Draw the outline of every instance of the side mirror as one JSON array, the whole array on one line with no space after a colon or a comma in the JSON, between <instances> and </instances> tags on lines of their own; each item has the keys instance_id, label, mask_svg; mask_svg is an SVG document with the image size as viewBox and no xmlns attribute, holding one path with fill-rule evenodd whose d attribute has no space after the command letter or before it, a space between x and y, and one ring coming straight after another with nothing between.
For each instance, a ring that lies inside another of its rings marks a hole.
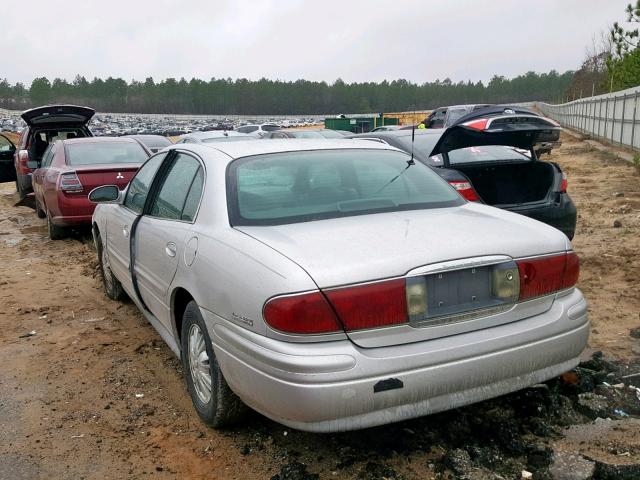
<instances>
[{"instance_id":1,"label":"side mirror","mask_svg":"<svg viewBox=\"0 0 640 480\"><path fill-rule=\"evenodd\" d=\"M88 197L89 200L94 203L110 203L118 201L120 197L120 191L118 187L114 185L107 185L94 188L89 194Z\"/></svg>"}]
</instances>

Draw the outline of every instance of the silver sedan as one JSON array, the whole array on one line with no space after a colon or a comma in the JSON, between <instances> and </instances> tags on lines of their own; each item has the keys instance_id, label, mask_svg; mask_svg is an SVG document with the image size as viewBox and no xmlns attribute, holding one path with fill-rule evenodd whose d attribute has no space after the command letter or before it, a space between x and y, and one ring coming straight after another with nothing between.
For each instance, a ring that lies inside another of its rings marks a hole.
<instances>
[{"instance_id":1,"label":"silver sedan","mask_svg":"<svg viewBox=\"0 0 640 480\"><path fill-rule=\"evenodd\" d=\"M187 387L199 416L208 424L218 428L237 420L247 406L282 424L303 430L324 432L357 429L422 416L494 397L550 379L576 366L588 339L587 303L577 288L578 260L567 237L558 230L524 216L467 201L433 171L390 145L361 140L275 140L267 142L174 145L150 158L123 192L113 185L92 190L90 198L98 204L93 217L93 232L107 295L116 300L128 294L183 363Z\"/></svg>"}]
</instances>

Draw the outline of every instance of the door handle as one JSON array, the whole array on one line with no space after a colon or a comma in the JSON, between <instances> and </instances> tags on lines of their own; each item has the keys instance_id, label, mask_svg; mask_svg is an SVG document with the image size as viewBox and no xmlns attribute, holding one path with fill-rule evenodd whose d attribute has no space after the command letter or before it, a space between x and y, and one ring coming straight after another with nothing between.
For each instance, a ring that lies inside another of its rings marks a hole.
<instances>
[{"instance_id":1,"label":"door handle","mask_svg":"<svg viewBox=\"0 0 640 480\"><path fill-rule=\"evenodd\" d=\"M125 238L128 238L129 234L129 227L126 225L125 224L122 228L122 233Z\"/></svg>"},{"instance_id":2,"label":"door handle","mask_svg":"<svg viewBox=\"0 0 640 480\"><path fill-rule=\"evenodd\" d=\"M165 253L170 257L175 257L177 249L176 243L172 242L168 242L166 245L165 249Z\"/></svg>"}]
</instances>

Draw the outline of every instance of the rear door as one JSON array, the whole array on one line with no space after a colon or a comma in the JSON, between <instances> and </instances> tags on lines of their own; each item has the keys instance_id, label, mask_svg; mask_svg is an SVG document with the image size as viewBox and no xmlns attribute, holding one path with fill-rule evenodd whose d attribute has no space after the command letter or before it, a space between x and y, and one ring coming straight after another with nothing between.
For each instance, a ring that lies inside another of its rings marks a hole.
<instances>
[{"instance_id":1,"label":"rear door","mask_svg":"<svg viewBox=\"0 0 640 480\"><path fill-rule=\"evenodd\" d=\"M70 124L81 126L87 125L95 113L92 108L72 105L52 105L31 109L24 112L21 117L29 127L40 126L48 126L53 125L60 126Z\"/></svg>"},{"instance_id":2,"label":"rear door","mask_svg":"<svg viewBox=\"0 0 640 480\"><path fill-rule=\"evenodd\" d=\"M204 181L204 170L198 158L183 152L177 152L168 162L154 188L155 192L136 228L134 244L135 257L134 272L140 294L147 307L166 328L171 332L170 311L168 291L178 266L179 260L184 257L184 245L190 237L193 223L203 189Z\"/></svg>"},{"instance_id":3,"label":"rear door","mask_svg":"<svg viewBox=\"0 0 640 480\"><path fill-rule=\"evenodd\" d=\"M113 272L129 293L134 291L130 266L131 258L131 233L138 217L142 215L155 176L167 155L165 151L150 158L139 170L130 183L124 200L121 205L115 205L107 219L107 250L110 266Z\"/></svg>"},{"instance_id":4,"label":"rear door","mask_svg":"<svg viewBox=\"0 0 640 480\"><path fill-rule=\"evenodd\" d=\"M445 166L449 166L446 154L450 151L470 147L475 147L491 145L505 145L531 151L536 143L551 141L558 141L561 129L557 123L528 110L515 107L487 107L473 112L460 118L456 123L445 130L431 152L430 156L444 154Z\"/></svg>"}]
</instances>

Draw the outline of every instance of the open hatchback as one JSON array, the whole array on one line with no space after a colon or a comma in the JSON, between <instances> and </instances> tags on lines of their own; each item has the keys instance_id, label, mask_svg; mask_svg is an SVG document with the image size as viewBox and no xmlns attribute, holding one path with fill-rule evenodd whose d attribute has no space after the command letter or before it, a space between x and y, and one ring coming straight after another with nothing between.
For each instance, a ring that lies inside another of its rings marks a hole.
<instances>
[{"instance_id":1,"label":"open hatchback","mask_svg":"<svg viewBox=\"0 0 640 480\"><path fill-rule=\"evenodd\" d=\"M93 109L88 107L69 105L49 105L31 109L23 112L21 116L27 125L21 134L20 145L15 155L16 185L20 198L33 191L32 180L32 172L41 165L43 155L48 146L57 140L65 140L75 138L81 138L93 136L87 125L95 113Z\"/></svg>"}]
</instances>

